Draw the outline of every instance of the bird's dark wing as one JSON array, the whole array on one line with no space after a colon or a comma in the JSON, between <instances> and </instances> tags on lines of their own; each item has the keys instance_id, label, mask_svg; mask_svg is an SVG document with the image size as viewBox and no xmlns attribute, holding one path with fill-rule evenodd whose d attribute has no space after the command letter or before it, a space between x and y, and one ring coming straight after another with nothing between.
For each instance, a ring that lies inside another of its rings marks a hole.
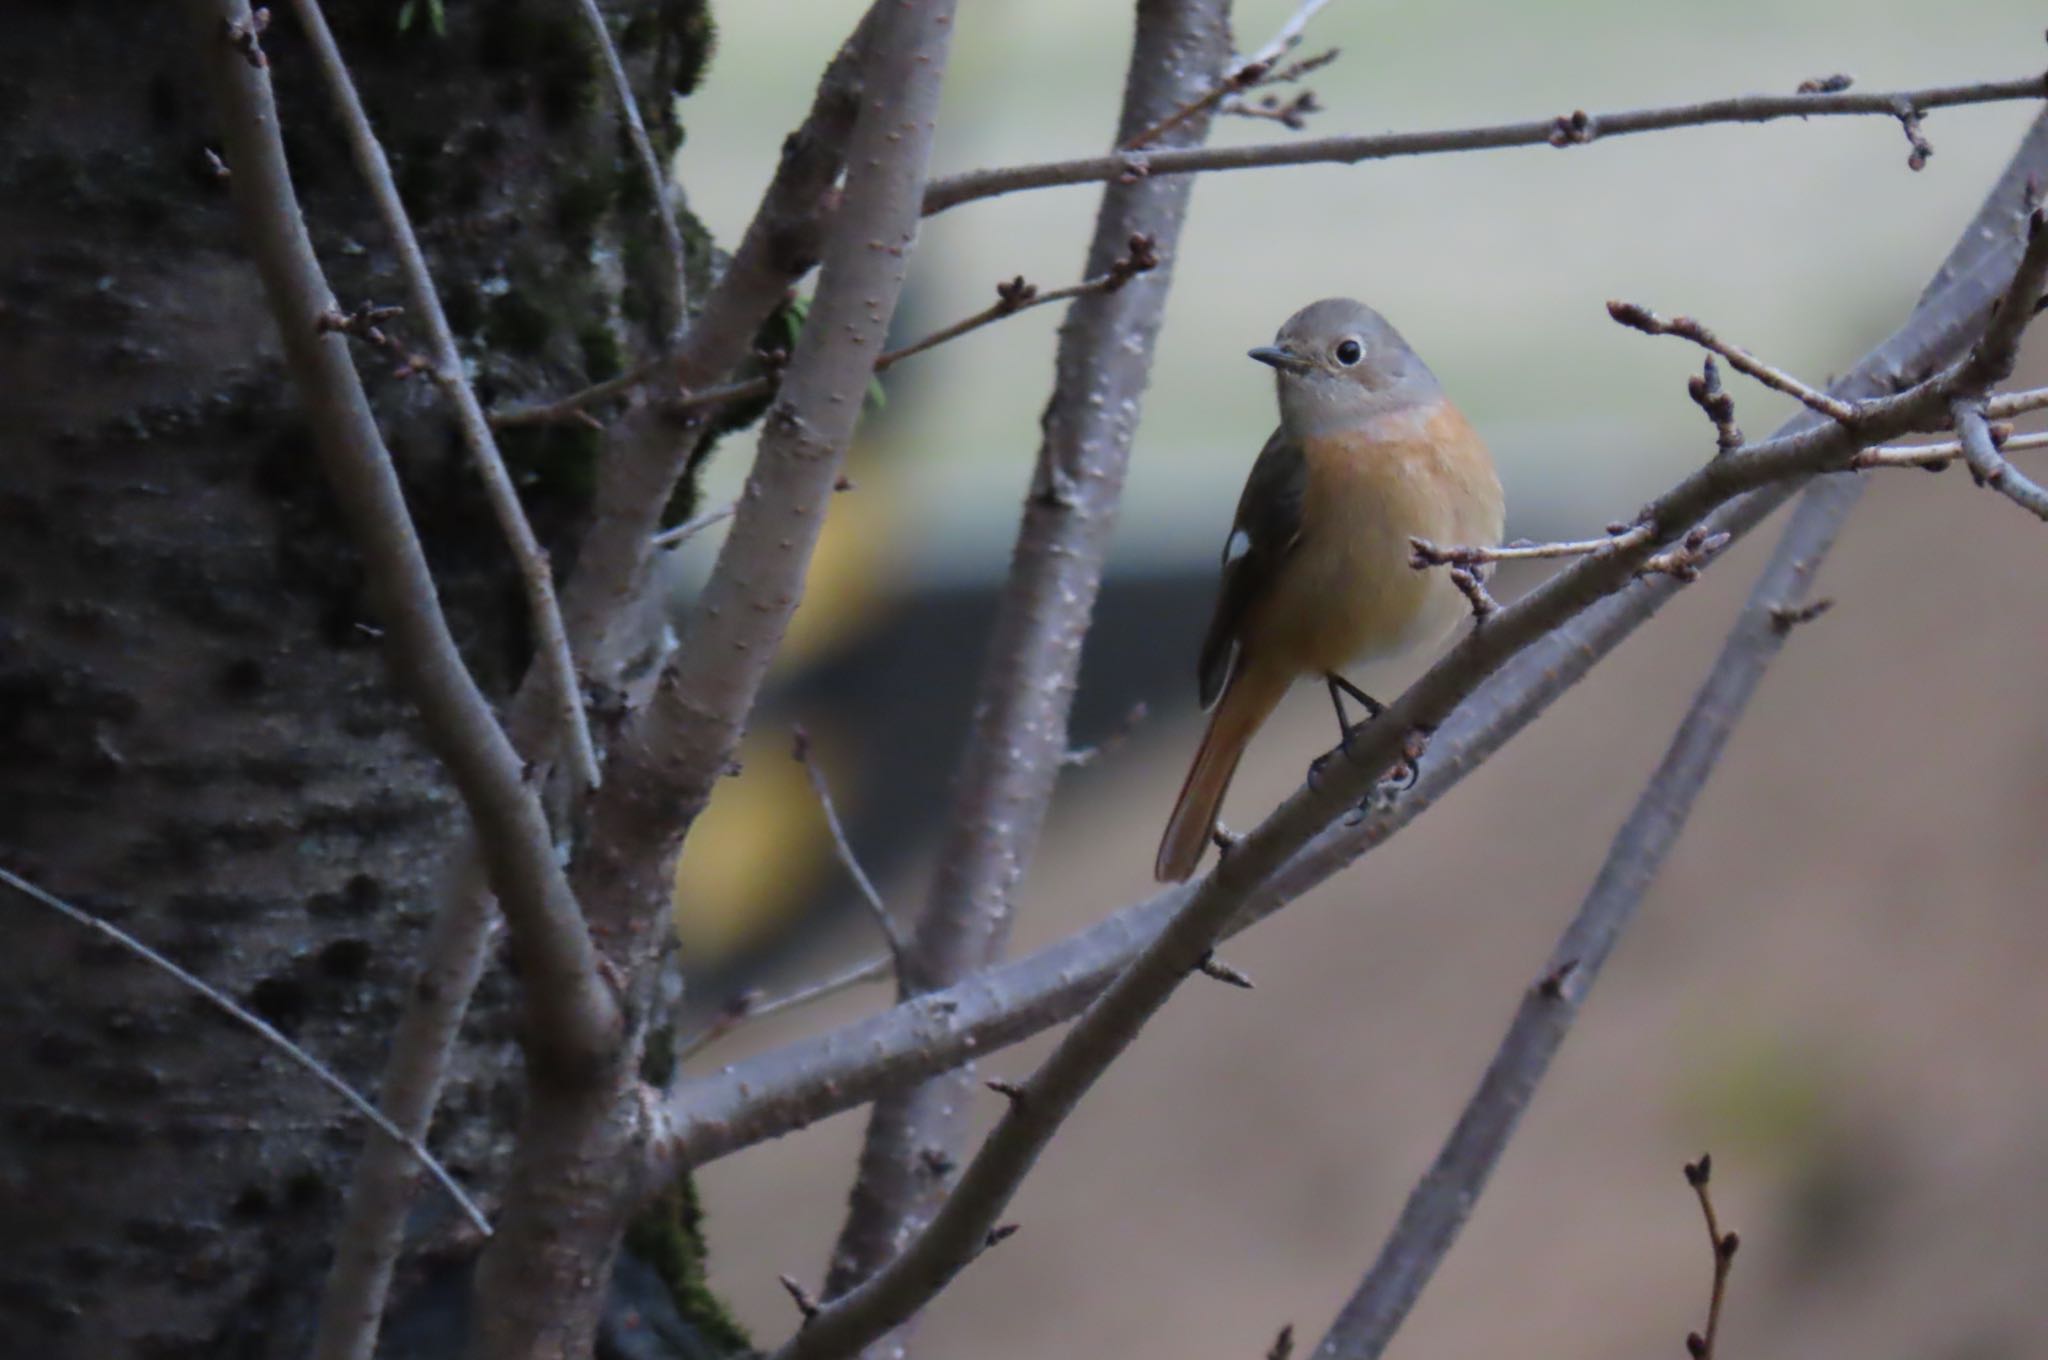
<instances>
[{"instance_id":1,"label":"bird's dark wing","mask_svg":"<svg viewBox=\"0 0 2048 1360\"><path fill-rule=\"evenodd\" d=\"M1199 695L1205 709L1216 702L1229 678L1247 613L1268 590L1276 572L1300 538L1307 473L1302 447L1286 437L1284 429L1276 429L1257 459L1247 479L1224 550L1218 598L1198 662Z\"/></svg>"}]
</instances>

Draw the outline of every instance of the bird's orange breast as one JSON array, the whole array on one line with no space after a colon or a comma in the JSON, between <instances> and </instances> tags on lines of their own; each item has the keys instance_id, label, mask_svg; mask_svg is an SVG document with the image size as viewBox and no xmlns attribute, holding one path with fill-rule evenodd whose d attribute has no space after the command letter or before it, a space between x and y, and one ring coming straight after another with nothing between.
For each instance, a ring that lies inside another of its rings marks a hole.
<instances>
[{"instance_id":1,"label":"bird's orange breast","mask_svg":"<svg viewBox=\"0 0 2048 1360\"><path fill-rule=\"evenodd\" d=\"M1354 432L1304 440L1306 483L1301 536L1279 571L1247 647L1302 672L1340 671L1351 664L1394 655L1442 636L1466 607L1443 570L1417 571L1409 565L1411 535L1446 545L1492 545L1499 542L1504 516L1501 488L1485 445L1456 409L1445 401L1427 412L1386 415Z\"/></svg>"}]
</instances>

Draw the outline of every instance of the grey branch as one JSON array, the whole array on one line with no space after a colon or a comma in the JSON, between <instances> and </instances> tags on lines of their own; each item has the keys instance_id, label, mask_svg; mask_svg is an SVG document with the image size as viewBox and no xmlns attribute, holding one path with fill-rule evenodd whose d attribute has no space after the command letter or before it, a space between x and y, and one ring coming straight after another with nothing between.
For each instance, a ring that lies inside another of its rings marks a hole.
<instances>
[{"instance_id":1,"label":"grey branch","mask_svg":"<svg viewBox=\"0 0 2048 1360\"><path fill-rule=\"evenodd\" d=\"M1023 190L1118 179L1128 175L1166 175L1322 163L1354 164L1370 160L1524 146L1574 146L1610 137L1700 126L1822 116L1876 116L1899 119L1901 108L1922 112L1943 107L2042 98L2048 91L2040 75L2006 81L1890 92L1742 96L1686 105L1593 115L1582 112L1516 123L1448 130L1334 137L1249 146L1146 152L1141 151L970 172L935 181L926 192L925 211L931 215L968 202Z\"/></svg>"},{"instance_id":2,"label":"grey branch","mask_svg":"<svg viewBox=\"0 0 2048 1360\"><path fill-rule=\"evenodd\" d=\"M1961 455L1978 483L1993 488L2039 518L2048 520L2048 491L2020 472L2007 461L1994 441L1986 421L1982 400L1963 398L1953 403L1954 421Z\"/></svg>"},{"instance_id":3,"label":"grey branch","mask_svg":"<svg viewBox=\"0 0 2048 1360\"><path fill-rule=\"evenodd\" d=\"M687 256L673 206L669 177L662 166L648 134L638 100L604 14L596 0L576 0L587 31L606 68L608 80L641 176L645 179L662 244L666 290L663 340L671 340L687 321Z\"/></svg>"},{"instance_id":4,"label":"grey branch","mask_svg":"<svg viewBox=\"0 0 2048 1360\"><path fill-rule=\"evenodd\" d=\"M1115 286L1083 288L1062 324L1036 462L976 696L933 880L899 983L907 996L949 986L1000 958L1010 932L1012 895L1025 875L1067 754L1069 715L1082 651L1117 516L1133 436L1171 281L1171 268L1152 268L1176 250L1192 180L1110 184L1103 193L1083 274ZM930 1166L964 1160L971 1108L971 1073L951 1073L884 1098L871 1114L848 1213L831 1258L825 1293L835 1299L883 1266L929 1217L948 1185ZM1228 5L1217 0L1139 5L1118 136L1150 126L1191 97L1229 57ZM1199 143L1210 124L1205 111L1177 120L1170 137L1179 143Z\"/></svg>"},{"instance_id":5,"label":"grey branch","mask_svg":"<svg viewBox=\"0 0 2048 1360\"><path fill-rule=\"evenodd\" d=\"M375 134L318 0L294 0L295 9L348 140L353 161L365 180L398 257L413 314L425 330L430 349L431 376L453 409L459 430L484 487L490 507L517 565L536 642L539 668L551 685L563 732L580 778L587 787L598 782L598 767L579 682L555 592L549 561L527 518L481 406L466 377L462 360L410 218L402 203L384 151Z\"/></svg>"},{"instance_id":6,"label":"grey branch","mask_svg":"<svg viewBox=\"0 0 2048 1360\"><path fill-rule=\"evenodd\" d=\"M814 758L807 732L800 725L793 733L793 758L802 765L825 820L836 854L869 911L883 937L900 976L908 947L885 901L860 862L838 814L825 774Z\"/></svg>"},{"instance_id":7,"label":"grey branch","mask_svg":"<svg viewBox=\"0 0 2048 1360\"><path fill-rule=\"evenodd\" d=\"M461 1020L488 959L497 913L483 882L479 859L472 853L465 857L461 884L438 913L421 947L422 967L394 1032L379 1094L391 1117L412 1139L423 1139L430 1127ZM387 1151L397 1145L386 1142L369 1145L356 1163L320 1304L312 1360L372 1360L395 1267L403 1246L406 1215L414 1195L409 1162Z\"/></svg>"},{"instance_id":8,"label":"grey branch","mask_svg":"<svg viewBox=\"0 0 2048 1360\"><path fill-rule=\"evenodd\" d=\"M404 1131L324 1064L269 1024L190 972L107 921L72 904L1 866L0 884L64 916L175 979L287 1057L344 1100L442 1186L478 1232L488 1236L492 1229L487 1219L462 1188L417 1139Z\"/></svg>"},{"instance_id":9,"label":"grey branch","mask_svg":"<svg viewBox=\"0 0 2048 1360\"><path fill-rule=\"evenodd\" d=\"M266 65L250 61L234 35L253 33L244 0L188 0L222 121L231 165L230 191L281 334L287 364L307 410L316 446L340 510L364 561L394 678L420 710L429 742L446 764L475 825L492 887L506 913L531 1017L531 1051L541 1060L576 1065L608 1052L617 1040L619 1015L611 993L598 978L595 953L555 851L547 821L522 762L458 654L386 448L342 336L323 329L322 318L337 309L315 256L288 174Z\"/></svg>"},{"instance_id":10,"label":"grey branch","mask_svg":"<svg viewBox=\"0 0 2048 1360\"><path fill-rule=\"evenodd\" d=\"M699 1164L873 1099L880 1093L1041 1032L1078 1014L1188 900L1191 889L1175 888L1108 916L1101 923L1024 959L989 970L959 985L811 1039L801 1040L682 1085L666 1102L666 1127L650 1147L660 1172L682 1159ZM1238 930L1266 917L1396 833L1491 755L1675 595L1677 582L1661 577L1638 580L1574 618L1511 660L1439 729L1418 783L1408 794L1357 826L1324 831L1266 879L1230 927ZM1997 215L1988 204L1904 327L1836 384L1838 395L1858 398L1890 390L1963 352L2012 275L2011 214ZM1766 486L1735 500L1707 521L1712 530L1742 536L1771 514L1797 487L1790 482ZM2027 173L2048 173L2048 125L2037 121L2006 185L2015 204Z\"/></svg>"},{"instance_id":11,"label":"grey branch","mask_svg":"<svg viewBox=\"0 0 2048 1360\"><path fill-rule=\"evenodd\" d=\"M1135 247L1096 276L1042 293L1019 276L996 286L996 303L877 358L872 372L878 375L901 362L1006 318L1042 306L1120 289L1128 280L1157 266L1157 256ZM590 419L584 413L588 406L631 393L659 376L668 360L657 358L632 370L549 402L513 408L490 417L494 428L504 428ZM666 402L671 413L711 407L768 396L776 389L776 379L764 376L729 382L679 393Z\"/></svg>"},{"instance_id":12,"label":"grey branch","mask_svg":"<svg viewBox=\"0 0 2048 1360\"><path fill-rule=\"evenodd\" d=\"M573 878L609 961L633 989L651 975L666 930L673 857L727 764L795 607L868 383L907 274L953 24L952 0L884 0L863 22L858 56L864 92L843 91L852 134L825 158L847 168L840 204L827 237L815 299L766 422L749 481L714 571L685 626L686 642L662 670L647 703L632 713L611 752L604 785L587 804L587 838ZM480 1261L473 1353L498 1359L586 1353L628 1203L640 1138L638 1090L629 1065L614 1064L603 1081L550 1093L556 1098L521 1142L522 1159L507 1188L497 1235ZM607 534L632 536L624 581L637 581L650 546L655 505L608 518ZM773 270L780 245L762 242L770 257L747 266L745 244L726 272ZM679 349L687 357L721 303L714 293ZM635 475L663 473L660 460L648 460ZM592 1176L604 1178L608 1193L592 1196Z\"/></svg>"}]
</instances>

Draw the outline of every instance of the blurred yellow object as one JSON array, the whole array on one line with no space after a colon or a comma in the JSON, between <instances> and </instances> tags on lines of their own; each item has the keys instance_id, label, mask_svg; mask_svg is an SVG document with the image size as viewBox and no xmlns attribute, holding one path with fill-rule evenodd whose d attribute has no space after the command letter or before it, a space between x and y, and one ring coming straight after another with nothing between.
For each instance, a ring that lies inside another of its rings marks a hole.
<instances>
[{"instance_id":1,"label":"blurred yellow object","mask_svg":"<svg viewBox=\"0 0 2048 1360\"><path fill-rule=\"evenodd\" d=\"M828 843L802 768L792 757L787 732L750 733L740 747L741 774L723 780L687 840L676 870L673 899L675 926L687 963L694 968L715 966L789 923L817 886Z\"/></svg>"},{"instance_id":2,"label":"blurred yellow object","mask_svg":"<svg viewBox=\"0 0 2048 1360\"><path fill-rule=\"evenodd\" d=\"M672 900L678 937L691 966L710 967L759 944L790 925L815 892L830 849L820 813L801 767L791 756L788 718L800 718L816 728L830 725L839 715L828 713L768 716L757 708L757 724L741 742L741 774L722 781L687 840L676 869ZM814 662L876 619L893 588L894 507L900 503L881 474L834 498L808 572L805 592L774 665L777 679Z\"/></svg>"}]
</instances>

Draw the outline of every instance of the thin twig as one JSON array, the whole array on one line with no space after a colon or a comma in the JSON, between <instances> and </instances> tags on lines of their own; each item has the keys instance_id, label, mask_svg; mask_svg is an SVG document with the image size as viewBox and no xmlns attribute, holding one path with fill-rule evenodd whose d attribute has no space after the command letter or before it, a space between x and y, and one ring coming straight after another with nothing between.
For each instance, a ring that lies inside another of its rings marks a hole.
<instances>
[{"instance_id":1,"label":"thin twig","mask_svg":"<svg viewBox=\"0 0 2048 1360\"><path fill-rule=\"evenodd\" d=\"M1411 567L1419 570L1437 566L1469 568L1483 564L1506 561L1559 559L1584 556L1636 547L1648 538L1650 527L1640 523L1603 538L1539 543L1521 540L1494 547L1470 545L1442 546L1423 538L1410 536Z\"/></svg>"},{"instance_id":2,"label":"thin twig","mask_svg":"<svg viewBox=\"0 0 2048 1360\"><path fill-rule=\"evenodd\" d=\"M1235 63L1208 89L1196 97L1181 103L1137 132L1120 140L1117 144L1122 151L1133 151L1152 145L1167 133L1190 119L1213 109L1226 98L1259 83L1268 73L1273 63L1300 43L1308 22L1327 4L1329 0L1301 0L1294 12L1269 42L1251 55Z\"/></svg>"},{"instance_id":3,"label":"thin twig","mask_svg":"<svg viewBox=\"0 0 2048 1360\"><path fill-rule=\"evenodd\" d=\"M266 1042L335 1093L405 1152L447 1192L473 1226L486 1237L492 1232L488 1219L451 1175L417 1139L407 1134L324 1064L258 1016L141 941L103 919L76 906L1 866L0 883L111 942L177 981Z\"/></svg>"},{"instance_id":4,"label":"thin twig","mask_svg":"<svg viewBox=\"0 0 2048 1360\"><path fill-rule=\"evenodd\" d=\"M2040 75L2011 80L1893 92L1739 96L1700 103L1594 115L1581 112L1517 123L1419 132L1334 137L1247 146L1142 151L968 172L935 181L927 188L923 211L933 215L964 203L1018 191L1081 183L1113 181L1133 174L1157 176L1321 163L1354 164L1368 160L1524 146L1576 146L1607 138L1679 128L1821 116L1875 116L1898 118L1902 106L1922 111L1974 104L2041 99L2048 91Z\"/></svg>"},{"instance_id":5,"label":"thin twig","mask_svg":"<svg viewBox=\"0 0 2048 1360\"><path fill-rule=\"evenodd\" d=\"M1702 1154L1698 1161L1685 1165L1684 1172L1687 1182L1695 1191L1707 1229L1713 1262L1712 1281L1708 1314L1704 1332L1688 1334L1685 1345L1692 1360L1714 1360L1727 1283L1740 1240L1735 1232L1721 1230L1709 1187L1712 1164L1710 1155Z\"/></svg>"},{"instance_id":6,"label":"thin twig","mask_svg":"<svg viewBox=\"0 0 2048 1360\"><path fill-rule=\"evenodd\" d=\"M1175 250L1193 183L1185 180L1111 185L1102 191L1080 289L1063 323L1031 482L980 677L935 870L902 981L906 995L946 987L994 963L1007 945L1016 886L1025 876L1067 756L1071 707L1082 650L1113 534L1130 452L1172 276L1158 265ZM879 1269L929 1219L950 1181L929 1171L931 1154L958 1163L969 1145L968 1073L955 1073L884 1098L871 1114L845 1221L832 1254L825 1295L837 1299ZM1175 5L1139 5L1118 130L1139 128L1174 106L1227 57L1227 6L1223 0L1193 0ZM1210 119L1194 115L1169 134L1175 141L1200 141ZM992 1218L973 1235L977 1254L996 1223Z\"/></svg>"},{"instance_id":7,"label":"thin twig","mask_svg":"<svg viewBox=\"0 0 2048 1360\"><path fill-rule=\"evenodd\" d=\"M222 36L246 31L250 14L245 0L188 0L221 115L233 175L228 186L280 332L286 363L306 408L316 451L363 561L393 677L420 711L426 738L445 764L473 821L493 890L507 917L530 1017L528 1047L534 1056L574 1067L612 1050L620 1016L613 995L598 978L595 952L554 847L551 829L524 766L456 649L394 468L343 337L322 332L321 317L337 309L317 261L286 165L268 73Z\"/></svg>"},{"instance_id":8,"label":"thin twig","mask_svg":"<svg viewBox=\"0 0 2048 1360\"><path fill-rule=\"evenodd\" d=\"M762 1001L753 1000L753 993L744 993L730 1002L697 1034L677 1045L676 1058L679 1063L743 1024L793 1010L862 985L892 976L895 968L894 955L883 954L871 957L834 974L781 996Z\"/></svg>"},{"instance_id":9,"label":"thin twig","mask_svg":"<svg viewBox=\"0 0 2048 1360\"><path fill-rule=\"evenodd\" d=\"M1959 440L1917 445L1879 446L1864 450L1851 462L1854 468L1909 467L1936 470L1959 459L1963 451ZM1993 424L1988 431L1998 452L2005 454L2048 448L2048 433L2011 434L2009 426Z\"/></svg>"},{"instance_id":10,"label":"thin twig","mask_svg":"<svg viewBox=\"0 0 2048 1360\"><path fill-rule=\"evenodd\" d=\"M656 535L652 541L657 548L668 549L678 547L706 529L731 518L738 510L738 501L731 501L695 516Z\"/></svg>"},{"instance_id":11,"label":"thin twig","mask_svg":"<svg viewBox=\"0 0 2048 1360\"><path fill-rule=\"evenodd\" d=\"M1961 454L1977 483L1994 489L2037 517L2048 521L2048 491L2023 474L2004 458L1987 424L1982 400L1959 398L1952 406Z\"/></svg>"},{"instance_id":12,"label":"thin twig","mask_svg":"<svg viewBox=\"0 0 2048 1360\"><path fill-rule=\"evenodd\" d=\"M814 758L806 729L799 725L793 729L792 757L802 766L825 819L837 856L874 920L900 973L908 944L895 922L889 908L860 862L845 831L822 769Z\"/></svg>"},{"instance_id":13,"label":"thin twig","mask_svg":"<svg viewBox=\"0 0 2048 1360\"><path fill-rule=\"evenodd\" d=\"M881 355L874 363L872 373L881 374L898 363L1003 319L1039 307L1094 294L1115 292L1133 277L1159 266L1157 249L1149 240L1131 239L1125 254L1098 276L1042 293L1020 276L996 285L997 301L986 308L939 329L918 340ZM496 428L564 422L575 418L592 404L630 392L660 374L663 361L655 359L637 369L546 403L514 408L491 417ZM667 401L668 409L677 413L766 397L776 390L779 378L762 376L679 393Z\"/></svg>"},{"instance_id":14,"label":"thin twig","mask_svg":"<svg viewBox=\"0 0 2048 1360\"><path fill-rule=\"evenodd\" d=\"M673 206L668 175L664 172L645 126L639 102L603 12L595 0L578 0L578 7L592 41L604 63L620 117L647 187L663 246L666 278L665 318L661 329L664 341L671 340L686 322L688 289L686 251Z\"/></svg>"},{"instance_id":15,"label":"thin twig","mask_svg":"<svg viewBox=\"0 0 2048 1360\"><path fill-rule=\"evenodd\" d=\"M1835 420L1849 422L1856 417L1856 407L1809 385L1790 374L1760 360L1742 348L1724 341L1693 318L1682 316L1666 319L1634 303L1611 301L1606 305L1611 317L1619 323L1654 336L1669 335L1687 339L1724 358L1739 371Z\"/></svg>"},{"instance_id":16,"label":"thin twig","mask_svg":"<svg viewBox=\"0 0 2048 1360\"><path fill-rule=\"evenodd\" d=\"M494 516L517 564L540 665L554 690L562 728L583 786L594 787L599 778L598 764L547 555L533 531L478 400L465 375L462 360L413 226L400 198L385 152L376 136L318 0L292 1L349 143L354 162L391 237L407 287L412 311L426 332L431 351L427 370L450 405Z\"/></svg>"}]
</instances>

